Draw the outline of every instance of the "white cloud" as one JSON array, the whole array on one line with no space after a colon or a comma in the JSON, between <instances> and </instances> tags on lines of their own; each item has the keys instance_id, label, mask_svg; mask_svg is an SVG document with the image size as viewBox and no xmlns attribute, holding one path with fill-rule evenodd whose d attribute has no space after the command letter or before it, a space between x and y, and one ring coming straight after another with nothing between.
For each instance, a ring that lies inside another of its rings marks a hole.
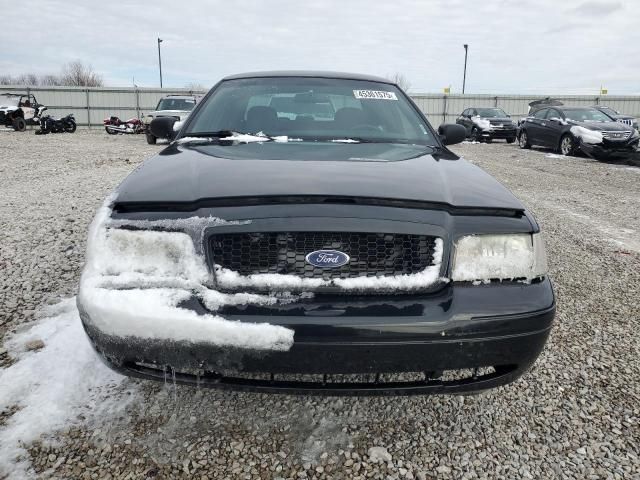
<instances>
[{"instance_id":1,"label":"white cloud","mask_svg":"<svg viewBox=\"0 0 640 480\"><path fill-rule=\"evenodd\" d=\"M596 89L604 83L612 94L636 91L640 57L630 54L640 41L640 31L636 27L636 5L632 0L559 2L550 0L496 1L477 3L455 0L372 2L367 0L308 2L289 0L250 0L240 3L193 1L179 4L166 0L155 1L153 8L128 6L113 2L89 3L78 0L50 0L45 3L12 5L11 17L30 19L30 42L15 42L11 29L0 29L0 43L12 46L0 55L0 73L10 73L58 71L62 63L78 58L93 64L109 84L128 85L134 76L138 85L155 86L158 81L156 37L163 37L162 54L165 86L182 86L191 81L211 85L227 74L258 70L289 69L341 70L382 75L400 71L409 79L415 91L438 91L451 84L455 92L461 89L464 53L462 43L470 44L467 83L467 92L568 93ZM600 10L597 16L586 14Z\"/></svg>"}]
</instances>

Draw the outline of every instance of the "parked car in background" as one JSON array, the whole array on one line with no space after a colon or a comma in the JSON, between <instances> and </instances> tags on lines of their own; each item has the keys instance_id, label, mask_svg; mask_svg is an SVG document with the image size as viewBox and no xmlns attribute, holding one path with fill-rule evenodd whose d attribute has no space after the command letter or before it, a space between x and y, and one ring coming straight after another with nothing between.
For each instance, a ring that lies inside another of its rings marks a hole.
<instances>
[{"instance_id":1,"label":"parked car in background","mask_svg":"<svg viewBox=\"0 0 640 480\"><path fill-rule=\"evenodd\" d=\"M563 155L572 155L578 152L582 152L596 159L625 158L633 155L638 146L639 136L637 131L628 125L617 122L599 110L591 107L554 106L541 108L531 115L524 119L519 131L519 144L521 148L529 148L534 145L552 148Z\"/></svg>"},{"instance_id":2,"label":"parked car in background","mask_svg":"<svg viewBox=\"0 0 640 480\"><path fill-rule=\"evenodd\" d=\"M472 107L464 110L455 122L465 127L469 139L473 141L483 141L490 142L496 139L504 139L509 143L513 143L517 135L516 129L517 125L506 112L499 108L476 107Z\"/></svg>"},{"instance_id":3,"label":"parked car in background","mask_svg":"<svg viewBox=\"0 0 640 480\"><path fill-rule=\"evenodd\" d=\"M630 126L636 130L638 130L638 124L637 120L634 116L622 114L610 107L601 105L597 105L592 107L597 109L610 117L616 121Z\"/></svg>"},{"instance_id":4,"label":"parked car in background","mask_svg":"<svg viewBox=\"0 0 640 480\"><path fill-rule=\"evenodd\" d=\"M168 117L174 118L178 122L183 122L204 95L168 95L160 100L155 110L143 116L144 130L148 144L155 144L157 139L150 131L148 127L153 118Z\"/></svg>"},{"instance_id":5,"label":"parked car in background","mask_svg":"<svg viewBox=\"0 0 640 480\"><path fill-rule=\"evenodd\" d=\"M465 139L461 125L441 125L437 132L410 98L392 81L372 76L325 72L267 72L230 76L217 84L176 133L173 118L155 118L150 127L156 137L174 140L125 179L98 214L91 229L88 259L80 285L78 304L83 325L96 350L110 366L123 374L162 381L168 372L175 382L210 387L296 393L355 394L459 393L487 389L512 382L531 367L546 343L555 313L554 293L547 272L544 245L538 224L518 199L489 174L446 148Z\"/></svg>"},{"instance_id":6,"label":"parked car in background","mask_svg":"<svg viewBox=\"0 0 640 480\"><path fill-rule=\"evenodd\" d=\"M8 128L12 128L17 131L24 131L27 125L38 125L43 114L47 107L38 103L34 95L30 93L5 93L0 95L0 124Z\"/></svg>"}]
</instances>

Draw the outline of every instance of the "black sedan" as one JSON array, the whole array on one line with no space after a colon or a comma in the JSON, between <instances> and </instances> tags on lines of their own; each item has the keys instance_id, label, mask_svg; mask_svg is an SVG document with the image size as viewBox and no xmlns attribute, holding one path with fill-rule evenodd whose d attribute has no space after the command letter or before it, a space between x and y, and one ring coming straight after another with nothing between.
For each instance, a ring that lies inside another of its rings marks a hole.
<instances>
[{"instance_id":1,"label":"black sedan","mask_svg":"<svg viewBox=\"0 0 640 480\"><path fill-rule=\"evenodd\" d=\"M445 145L464 140L464 128L445 124L436 132L410 98L396 85L382 78L338 73L272 72L229 76L213 87L176 134L170 117L152 120L153 135L173 140L170 145L136 169L104 203L90 229L87 260L80 285L78 304L83 325L94 347L109 366L126 375L202 386L277 392L340 394L460 393L491 388L512 382L531 367L545 345L555 313L555 298L547 272L544 246L539 226L523 205L490 175L451 152Z\"/></svg>"},{"instance_id":2,"label":"black sedan","mask_svg":"<svg viewBox=\"0 0 640 480\"><path fill-rule=\"evenodd\" d=\"M503 139L510 143L515 142L516 136L517 125L504 110L497 108L488 108L472 107L464 110L456 120L456 123L465 127L467 137L472 141L484 141L489 143L496 139Z\"/></svg>"},{"instance_id":3,"label":"black sedan","mask_svg":"<svg viewBox=\"0 0 640 480\"><path fill-rule=\"evenodd\" d=\"M529 148L533 145L552 148L563 155L571 155L581 152L598 159L607 159L624 158L635 155L640 137L636 131L628 125L617 122L597 109L590 107L579 107L556 106L542 108L523 120L519 133L519 144L521 148Z\"/></svg>"}]
</instances>

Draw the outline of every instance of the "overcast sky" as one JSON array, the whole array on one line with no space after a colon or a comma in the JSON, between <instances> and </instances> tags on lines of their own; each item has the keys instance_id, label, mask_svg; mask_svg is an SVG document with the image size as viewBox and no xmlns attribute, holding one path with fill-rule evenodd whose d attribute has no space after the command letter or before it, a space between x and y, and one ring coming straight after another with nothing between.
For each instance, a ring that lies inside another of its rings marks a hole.
<instances>
[{"instance_id":1,"label":"overcast sky","mask_svg":"<svg viewBox=\"0 0 640 480\"><path fill-rule=\"evenodd\" d=\"M398 71L408 77L413 92L439 92L450 84L453 92L461 92L464 57L463 43L470 44L467 77L467 93L597 93L602 84L613 94L640 93L640 6L638 0L435 0L351 1L347 0L209 1L152 1L136 7L136 2L63 0L13 2L0 16L5 26L0 31L0 74L57 73L63 63L78 59L88 62L103 76L106 85L131 86L133 81L140 86L158 86L157 36L161 36L164 86L181 87L192 82L210 86L225 75L248 71L286 69L336 70L389 76Z\"/></svg>"}]
</instances>

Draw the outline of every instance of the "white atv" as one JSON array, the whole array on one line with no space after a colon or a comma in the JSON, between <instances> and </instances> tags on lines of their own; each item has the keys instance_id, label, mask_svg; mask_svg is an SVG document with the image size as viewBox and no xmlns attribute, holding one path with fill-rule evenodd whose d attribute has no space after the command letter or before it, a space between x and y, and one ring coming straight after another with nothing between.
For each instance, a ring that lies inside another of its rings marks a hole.
<instances>
[{"instance_id":1,"label":"white atv","mask_svg":"<svg viewBox=\"0 0 640 480\"><path fill-rule=\"evenodd\" d=\"M21 93L4 93L0 95L0 125L4 126L7 128L12 128L16 131L25 131L27 125L38 125L43 114L47 107L38 103L33 94Z\"/></svg>"}]
</instances>

